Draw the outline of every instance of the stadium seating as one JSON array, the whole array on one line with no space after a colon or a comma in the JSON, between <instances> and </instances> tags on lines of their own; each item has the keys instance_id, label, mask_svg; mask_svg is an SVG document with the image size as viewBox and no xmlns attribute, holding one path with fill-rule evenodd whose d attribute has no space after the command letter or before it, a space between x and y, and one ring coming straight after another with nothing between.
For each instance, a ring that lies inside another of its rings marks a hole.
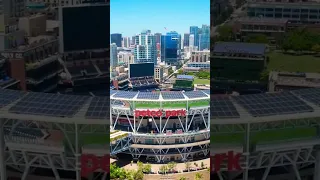
<instances>
[{"instance_id":1,"label":"stadium seating","mask_svg":"<svg viewBox=\"0 0 320 180\"><path fill-rule=\"evenodd\" d=\"M26 138L33 139L42 138L44 137L44 133L39 129L35 129L19 128L15 128L13 132L13 136L21 137ZM10 128L4 128L4 131L5 135L9 135L11 130Z\"/></svg>"}]
</instances>

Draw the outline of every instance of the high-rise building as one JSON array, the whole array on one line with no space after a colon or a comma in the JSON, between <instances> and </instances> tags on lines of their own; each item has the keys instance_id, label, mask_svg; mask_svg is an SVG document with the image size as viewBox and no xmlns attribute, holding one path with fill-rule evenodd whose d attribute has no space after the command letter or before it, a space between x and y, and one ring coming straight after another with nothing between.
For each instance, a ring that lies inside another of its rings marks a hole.
<instances>
[{"instance_id":1,"label":"high-rise building","mask_svg":"<svg viewBox=\"0 0 320 180\"><path fill-rule=\"evenodd\" d=\"M161 62L164 62L165 60L165 47L166 35L161 35L160 42L160 56Z\"/></svg>"},{"instance_id":2,"label":"high-rise building","mask_svg":"<svg viewBox=\"0 0 320 180\"><path fill-rule=\"evenodd\" d=\"M113 42L110 46L110 66L112 67L116 67L118 65L117 52L117 45L114 43Z\"/></svg>"},{"instance_id":3,"label":"high-rise building","mask_svg":"<svg viewBox=\"0 0 320 180\"><path fill-rule=\"evenodd\" d=\"M210 26L206 25L202 25L201 32L201 36L199 36L199 49L200 51L206 49L210 49Z\"/></svg>"},{"instance_id":4,"label":"high-rise building","mask_svg":"<svg viewBox=\"0 0 320 180\"><path fill-rule=\"evenodd\" d=\"M177 32L173 31L166 33L165 40L165 61L169 63L175 63L177 61L178 57L178 52L180 41L179 43L180 37L180 36Z\"/></svg>"},{"instance_id":5,"label":"high-rise building","mask_svg":"<svg viewBox=\"0 0 320 180\"><path fill-rule=\"evenodd\" d=\"M189 38L190 34L188 33L185 33L184 36L183 40L184 38L183 45L184 46L189 46Z\"/></svg>"},{"instance_id":6,"label":"high-rise building","mask_svg":"<svg viewBox=\"0 0 320 180\"><path fill-rule=\"evenodd\" d=\"M180 50L183 50L184 48L184 36L182 37L181 35L180 44Z\"/></svg>"},{"instance_id":7,"label":"high-rise building","mask_svg":"<svg viewBox=\"0 0 320 180\"><path fill-rule=\"evenodd\" d=\"M156 43L161 43L161 33L156 33L154 34L156 39Z\"/></svg>"},{"instance_id":8,"label":"high-rise building","mask_svg":"<svg viewBox=\"0 0 320 180\"><path fill-rule=\"evenodd\" d=\"M193 46L198 46L199 42L199 28L196 26L191 26L190 29L190 35L193 34L194 36L194 42ZM190 47L190 43L189 41L189 45Z\"/></svg>"},{"instance_id":9,"label":"high-rise building","mask_svg":"<svg viewBox=\"0 0 320 180\"><path fill-rule=\"evenodd\" d=\"M194 34L190 34L189 37L189 47L195 47L194 43L195 41Z\"/></svg>"},{"instance_id":10,"label":"high-rise building","mask_svg":"<svg viewBox=\"0 0 320 180\"><path fill-rule=\"evenodd\" d=\"M148 63L146 62L157 64L157 56L156 41L155 37L151 32L150 30L144 30L146 31L142 31L141 34L136 36L135 41L134 57L135 63Z\"/></svg>"},{"instance_id":11,"label":"high-rise building","mask_svg":"<svg viewBox=\"0 0 320 180\"><path fill-rule=\"evenodd\" d=\"M134 54L131 52L120 51L117 55L118 58L118 62L123 64L128 65L134 63Z\"/></svg>"},{"instance_id":12,"label":"high-rise building","mask_svg":"<svg viewBox=\"0 0 320 180\"><path fill-rule=\"evenodd\" d=\"M130 37L123 37L122 43L123 41L123 46L121 47L129 48L131 44L130 43Z\"/></svg>"},{"instance_id":13,"label":"high-rise building","mask_svg":"<svg viewBox=\"0 0 320 180\"><path fill-rule=\"evenodd\" d=\"M132 36L131 41L131 45L135 45L135 36Z\"/></svg>"},{"instance_id":14,"label":"high-rise building","mask_svg":"<svg viewBox=\"0 0 320 180\"><path fill-rule=\"evenodd\" d=\"M111 35L111 44L114 43L115 43L117 47L121 47L122 38L122 34L116 33L112 34Z\"/></svg>"}]
</instances>

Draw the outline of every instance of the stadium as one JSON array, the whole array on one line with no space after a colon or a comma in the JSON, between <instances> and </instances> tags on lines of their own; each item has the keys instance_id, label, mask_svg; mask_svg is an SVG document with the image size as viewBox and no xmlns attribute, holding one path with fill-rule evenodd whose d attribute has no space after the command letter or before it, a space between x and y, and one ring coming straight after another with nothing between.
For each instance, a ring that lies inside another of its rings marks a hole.
<instances>
[{"instance_id":1,"label":"stadium","mask_svg":"<svg viewBox=\"0 0 320 180\"><path fill-rule=\"evenodd\" d=\"M226 179L230 180L245 179L257 179L261 180L272 179L320 179L319 172L320 159L319 146L320 142L319 138L320 102L320 88L308 88L303 89L273 93L233 96L211 96L211 147L210 151L212 159L211 167L214 172L210 177L214 179ZM228 157L231 153L232 157Z\"/></svg>"},{"instance_id":2,"label":"stadium","mask_svg":"<svg viewBox=\"0 0 320 180\"><path fill-rule=\"evenodd\" d=\"M164 163L172 161L179 162L183 162L207 158L209 157L210 135L210 96L209 91L188 91L184 92L180 91L144 92L122 91L116 91L112 90L110 93L111 103L111 122L110 153L111 157L120 159L121 154L128 154L131 156L129 161L144 161L152 163Z\"/></svg>"},{"instance_id":3,"label":"stadium","mask_svg":"<svg viewBox=\"0 0 320 180\"><path fill-rule=\"evenodd\" d=\"M108 176L106 171L109 164L109 138L108 134L110 125L108 121L110 104L108 97L98 97L39 93L0 89L0 115L1 129L0 134L1 146L6 148L0 148L0 174L6 176L6 166L8 170L7 177L19 177L23 180L32 175L42 176L42 179L49 175L55 179L75 179L80 180L84 170L88 173L96 171L92 176L106 179ZM99 160L102 156L106 163L101 161L100 168L89 169L85 163L88 158L89 154L92 161Z\"/></svg>"}]
</instances>

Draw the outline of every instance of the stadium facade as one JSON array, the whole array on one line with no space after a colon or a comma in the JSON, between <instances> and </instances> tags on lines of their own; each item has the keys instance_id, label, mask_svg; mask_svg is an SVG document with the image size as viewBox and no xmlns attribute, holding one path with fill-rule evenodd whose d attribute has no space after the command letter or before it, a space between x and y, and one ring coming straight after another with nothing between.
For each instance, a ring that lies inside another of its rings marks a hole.
<instances>
[{"instance_id":1,"label":"stadium facade","mask_svg":"<svg viewBox=\"0 0 320 180\"><path fill-rule=\"evenodd\" d=\"M199 91L179 92L175 91L165 92L139 92L117 91L111 91L111 106L110 111L111 125L110 156L116 156L120 153L131 154L134 160L146 159L149 162L163 163L171 161L181 162L197 159L201 159L209 157L210 136L210 98L209 91Z\"/></svg>"},{"instance_id":2,"label":"stadium facade","mask_svg":"<svg viewBox=\"0 0 320 180\"><path fill-rule=\"evenodd\" d=\"M228 152L232 152L232 156L236 154L240 156L232 165L240 165L241 171L229 171L231 166L228 166L228 161L220 161L219 167L213 167L220 170L212 174L211 178L224 179L257 179L261 180L272 179L319 179L319 162L320 154L318 149L320 141L319 142L320 88L309 88L277 93L257 94L253 95L233 96L215 96L211 97L211 147L210 152L214 162L218 154L224 154L227 159Z\"/></svg>"},{"instance_id":3,"label":"stadium facade","mask_svg":"<svg viewBox=\"0 0 320 180\"><path fill-rule=\"evenodd\" d=\"M110 103L108 97L97 97L39 93L0 89L0 119L1 125L0 138L1 146L6 148L0 148L0 171L1 175L6 176L6 167L19 173L14 173L19 177L24 180L27 176L32 174L39 175L39 172L49 172L46 170L52 170L55 179L68 178L81 180L81 171L88 166L82 158L88 155L98 158L108 156L109 135L108 134L110 124L108 120ZM94 169L95 172L94 177L101 176L107 177L107 173L100 169ZM8 173L8 177L13 175ZM66 177L66 170L68 176Z\"/></svg>"}]
</instances>

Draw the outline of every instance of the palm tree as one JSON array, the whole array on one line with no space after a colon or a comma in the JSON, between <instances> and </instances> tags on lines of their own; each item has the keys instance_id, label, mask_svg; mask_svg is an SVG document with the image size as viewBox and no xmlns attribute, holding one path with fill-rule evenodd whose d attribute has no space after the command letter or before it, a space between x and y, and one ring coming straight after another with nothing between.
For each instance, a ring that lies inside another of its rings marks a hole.
<instances>
[{"instance_id":1,"label":"palm tree","mask_svg":"<svg viewBox=\"0 0 320 180\"><path fill-rule=\"evenodd\" d=\"M196 172L195 179L196 180L200 180L204 177L203 176L202 174L198 172L197 174Z\"/></svg>"}]
</instances>

